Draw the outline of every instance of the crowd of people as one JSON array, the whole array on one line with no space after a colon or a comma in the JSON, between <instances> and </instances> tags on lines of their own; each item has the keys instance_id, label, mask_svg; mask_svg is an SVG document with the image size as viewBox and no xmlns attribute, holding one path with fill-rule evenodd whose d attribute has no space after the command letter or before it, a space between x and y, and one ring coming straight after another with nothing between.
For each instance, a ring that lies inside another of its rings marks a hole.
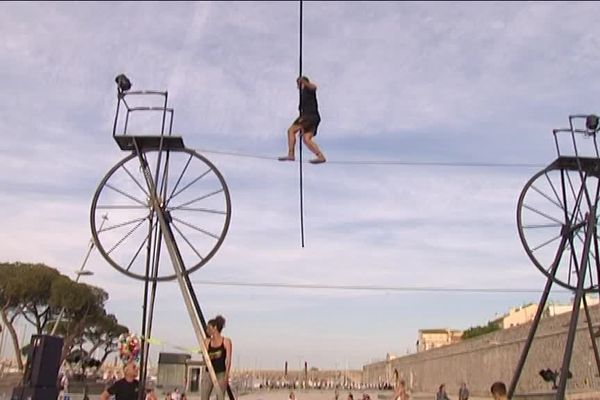
<instances>
[{"instance_id":1,"label":"crowd of people","mask_svg":"<svg viewBox=\"0 0 600 400\"><path fill-rule=\"evenodd\" d=\"M212 378L207 365L201 381L200 392L200 400L209 400L212 394L216 394L217 400L225 400L225 395L227 391L230 377L232 354L232 340L222 335L222 331L225 325L225 319L219 315L208 321L206 331L207 336L204 342L215 376ZM139 373L138 367L135 360L131 360L124 365L122 378L114 381L101 393L100 400L139 400L140 383L137 378ZM379 387L378 390L393 389L391 400L410 400L410 395L405 380L399 378L395 385L383 388ZM494 400L507 400L507 391L504 383L499 381L492 384L490 391ZM164 400L187 400L185 393L180 392L178 387L171 392L166 393ZM465 382L461 382L456 400L469 400L470 392ZM446 384L440 384L433 400L453 400L447 395ZM153 388L145 388L145 400L159 400ZM68 391L68 377L65 375L60 382L61 389ZM349 389L336 384L334 394L334 400L339 400L340 389ZM289 394L288 400L298 400L293 389ZM371 400L369 394L364 391L361 400ZM350 390L347 396L347 400L354 400L354 396ZM215 390L213 379L216 378L219 390Z\"/></svg>"},{"instance_id":2,"label":"crowd of people","mask_svg":"<svg viewBox=\"0 0 600 400\"><path fill-rule=\"evenodd\" d=\"M508 400L506 386L502 381L497 381L492 384L490 388L490 393L493 400ZM399 380L395 386L391 400L409 400L410 396L404 380ZM470 396L470 392L465 382L461 382L458 392L457 400L468 400ZM446 384L441 384L438 388L434 400L451 400L446 391ZM371 400L370 396L367 392L363 392L360 400ZM294 391L290 391L288 400L298 400ZM334 400L339 400L339 387L336 387L334 393ZM354 394L350 391L347 396L347 400L355 400Z\"/></svg>"}]
</instances>

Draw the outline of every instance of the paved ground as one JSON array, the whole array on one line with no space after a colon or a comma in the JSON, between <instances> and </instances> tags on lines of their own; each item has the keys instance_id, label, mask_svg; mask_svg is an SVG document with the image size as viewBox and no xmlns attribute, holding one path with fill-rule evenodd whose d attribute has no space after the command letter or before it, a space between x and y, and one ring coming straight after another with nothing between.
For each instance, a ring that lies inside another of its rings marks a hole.
<instances>
[{"instance_id":1,"label":"paved ground","mask_svg":"<svg viewBox=\"0 0 600 400\"><path fill-rule=\"evenodd\" d=\"M289 395L289 390L263 390L250 393L237 395L237 400L287 400ZM347 400L349 392L353 394L355 400L361 400L364 392L368 393L372 400L392 400L392 391L363 390L340 390L339 395L339 400ZM334 390L295 390L296 400L334 400ZM576 393L568 394L567 400L600 400L600 392L589 393ZM0 400L10 400L10 396L12 392L12 388L6 380L0 379ZM411 393L411 400L434 400L436 396L432 393ZM525 399L528 400L546 400L555 397L547 395L550 393L539 394L532 394ZM83 400L83 394L74 394L70 396L70 400ZM491 400L491 397L471 397L470 400ZM88 400L99 400L99 395L90 395ZM199 400L199 395L187 397L190 400ZM165 398L159 395L159 400L163 400Z\"/></svg>"}]
</instances>

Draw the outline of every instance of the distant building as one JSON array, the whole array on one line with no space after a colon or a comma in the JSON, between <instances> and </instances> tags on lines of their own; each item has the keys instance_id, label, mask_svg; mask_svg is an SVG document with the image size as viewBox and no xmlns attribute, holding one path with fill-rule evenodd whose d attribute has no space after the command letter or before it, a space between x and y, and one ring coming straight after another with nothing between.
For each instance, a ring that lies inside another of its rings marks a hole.
<instances>
[{"instance_id":1,"label":"distant building","mask_svg":"<svg viewBox=\"0 0 600 400\"><path fill-rule=\"evenodd\" d=\"M417 352L426 351L435 348L440 347L461 341L462 331L458 330L445 329L423 329L419 330L419 338L417 342Z\"/></svg>"},{"instance_id":2,"label":"distant building","mask_svg":"<svg viewBox=\"0 0 600 400\"><path fill-rule=\"evenodd\" d=\"M551 317L569 312L571 312L573 308L573 298L570 304L553 304L555 303L549 304L546 308L546 312L545 317ZM593 297L587 294L586 299L589 308L590 307L600 303L599 299L597 297ZM583 307L583 301L582 303L580 307Z\"/></svg>"},{"instance_id":3,"label":"distant building","mask_svg":"<svg viewBox=\"0 0 600 400\"><path fill-rule=\"evenodd\" d=\"M496 322L501 329L506 329L527 323L533 320L538 309L538 304L528 304L518 308L510 308L508 313L492 322ZM573 299L570 304L550 304L546 306L543 317L551 317L572 311L573 305ZM599 303L599 299L588 296L586 298L589 307L590 306L595 305ZM583 307L583 302L580 306Z\"/></svg>"},{"instance_id":4,"label":"distant building","mask_svg":"<svg viewBox=\"0 0 600 400\"><path fill-rule=\"evenodd\" d=\"M501 317L495 321L501 329L507 329L511 327L521 325L529 322L533 320L538 308L538 304L529 304L518 308L510 308L508 313Z\"/></svg>"},{"instance_id":5,"label":"distant building","mask_svg":"<svg viewBox=\"0 0 600 400\"><path fill-rule=\"evenodd\" d=\"M204 364L202 361L191 360L190 354L174 353L159 353L157 380L157 387L166 392L171 391L177 388L182 392L191 393L199 392L200 381Z\"/></svg>"}]
</instances>

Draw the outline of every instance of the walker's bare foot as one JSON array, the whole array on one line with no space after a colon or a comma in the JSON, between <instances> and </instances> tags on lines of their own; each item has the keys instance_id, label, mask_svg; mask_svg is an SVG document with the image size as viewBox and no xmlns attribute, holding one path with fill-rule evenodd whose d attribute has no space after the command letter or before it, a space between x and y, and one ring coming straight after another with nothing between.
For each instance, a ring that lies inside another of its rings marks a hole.
<instances>
[{"instance_id":1,"label":"walker's bare foot","mask_svg":"<svg viewBox=\"0 0 600 400\"><path fill-rule=\"evenodd\" d=\"M311 160L310 159L310 163L315 164L325 163L326 161L325 157L322 155L321 155L316 158Z\"/></svg>"},{"instance_id":2,"label":"walker's bare foot","mask_svg":"<svg viewBox=\"0 0 600 400\"><path fill-rule=\"evenodd\" d=\"M281 161L295 161L295 157L293 156L288 155L288 156L279 157L278 160Z\"/></svg>"}]
</instances>

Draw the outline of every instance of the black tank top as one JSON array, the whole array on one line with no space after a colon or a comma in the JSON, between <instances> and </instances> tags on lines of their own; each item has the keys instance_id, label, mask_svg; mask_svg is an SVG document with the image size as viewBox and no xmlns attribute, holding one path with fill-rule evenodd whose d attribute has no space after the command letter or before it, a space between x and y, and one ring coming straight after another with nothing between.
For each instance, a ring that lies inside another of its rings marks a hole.
<instances>
[{"instance_id":1,"label":"black tank top","mask_svg":"<svg viewBox=\"0 0 600 400\"><path fill-rule=\"evenodd\" d=\"M312 90L305 88L301 90L300 101L300 114L303 115L308 114L315 115L319 115L318 109L318 105L316 95L316 90Z\"/></svg>"},{"instance_id":2,"label":"black tank top","mask_svg":"<svg viewBox=\"0 0 600 400\"><path fill-rule=\"evenodd\" d=\"M214 368L215 373L226 372L226 366L225 362L226 356L226 350L224 344L226 338L223 338L221 345L213 348L209 340L208 353Z\"/></svg>"}]
</instances>

